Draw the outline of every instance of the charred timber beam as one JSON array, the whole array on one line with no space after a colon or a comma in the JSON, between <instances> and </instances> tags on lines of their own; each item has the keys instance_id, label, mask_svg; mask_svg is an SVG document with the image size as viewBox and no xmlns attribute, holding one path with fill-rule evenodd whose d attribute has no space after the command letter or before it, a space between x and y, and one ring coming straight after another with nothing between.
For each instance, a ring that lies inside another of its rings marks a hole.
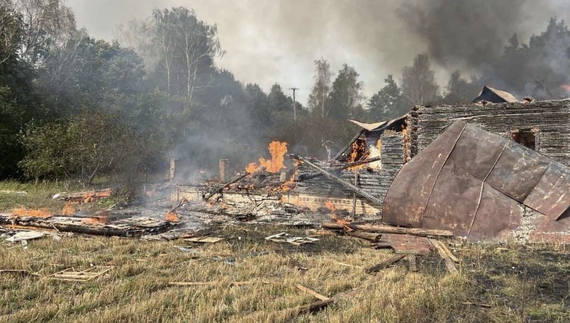
<instances>
[{"instance_id":1,"label":"charred timber beam","mask_svg":"<svg viewBox=\"0 0 570 323\"><path fill-rule=\"evenodd\" d=\"M207 201L214 195L218 193L222 192L223 189L233 184L251 174L248 172L244 172L246 173L242 175L237 177L230 181L225 184L217 189L211 192L207 192L202 195L204 196L202 196L205 201Z\"/></svg>"},{"instance_id":2,"label":"charred timber beam","mask_svg":"<svg viewBox=\"0 0 570 323\"><path fill-rule=\"evenodd\" d=\"M361 130L357 135L353 137L351 141L346 145L334 156L333 160L338 160L343 154L346 150L350 148L355 141L361 136L364 131L365 130Z\"/></svg>"},{"instance_id":3,"label":"charred timber beam","mask_svg":"<svg viewBox=\"0 0 570 323\"><path fill-rule=\"evenodd\" d=\"M378 161L382 160L381 159L381 157L373 157L375 158L370 158L365 160L349 163L339 166L333 166L332 169L339 170L345 170L345 169L358 166ZM323 176L323 174L321 173L315 173L317 174L313 174L303 175L303 176L299 178L299 180L304 181Z\"/></svg>"},{"instance_id":4,"label":"charred timber beam","mask_svg":"<svg viewBox=\"0 0 570 323\"><path fill-rule=\"evenodd\" d=\"M355 229L369 232L384 233L409 234L419 236L431 236L452 237L453 233L448 230L422 229L418 228L411 228L397 227L387 226L369 225L365 225L351 224L351 227ZM326 229L339 230L344 230L344 226L340 224L329 222L322 223L322 227Z\"/></svg>"},{"instance_id":5,"label":"charred timber beam","mask_svg":"<svg viewBox=\"0 0 570 323\"><path fill-rule=\"evenodd\" d=\"M378 161L382 160L381 159L381 157L373 157L375 158L371 158L346 164L338 168L343 169L345 169L362 165Z\"/></svg>"},{"instance_id":6,"label":"charred timber beam","mask_svg":"<svg viewBox=\"0 0 570 323\"><path fill-rule=\"evenodd\" d=\"M383 205L381 200L366 192L354 185L338 177L318 166L309 161L305 158L299 156L293 155L289 155L293 158L301 161L309 166L313 168L328 178L337 182L347 189L348 189L371 202L374 205L379 206Z\"/></svg>"}]
</instances>

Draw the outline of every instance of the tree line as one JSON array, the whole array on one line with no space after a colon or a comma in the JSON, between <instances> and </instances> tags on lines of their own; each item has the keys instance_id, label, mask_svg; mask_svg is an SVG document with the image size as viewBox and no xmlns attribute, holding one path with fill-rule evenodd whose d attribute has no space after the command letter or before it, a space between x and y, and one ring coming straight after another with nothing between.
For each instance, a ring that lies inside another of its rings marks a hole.
<instances>
[{"instance_id":1,"label":"tree line","mask_svg":"<svg viewBox=\"0 0 570 323\"><path fill-rule=\"evenodd\" d=\"M269 140L288 141L290 151L321 158L325 156L325 143L333 141L339 146L355 134L356 129L347 122L349 118L367 121L385 120L404 114L415 104L454 103L470 101L485 82L492 79L501 79L506 88L525 89L538 97L559 96L564 71L554 71L555 67L541 66L513 75L517 62L525 66L546 52L570 51L570 34L564 23L552 20L546 31L521 46L514 35L501 57L491 64L492 73L483 73L466 81L458 71L452 74L447 87L440 92L427 55L418 55L410 66L404 68L398 81L391 75L386 78L386 85L371 97L365 98L358 72L346 63L335 73L324 58L315 61L314 85L306 106L293 100L277 82L266 94L258 84L243 84L232 73L216 66L216 58L225 55L216 27L199 20L194 11L183 7L154 10L148 18L132 21L118 29L117 40L110 42L92 37L84 30L77 28L73 12L59 0L0 0L0 178L35 179L71 179L90 184L98 177L113 177L123 180L132 180L165 170L169 159L176 158L198 169L215 169L219 158L228 158L237 169L263 155ZM568 56L557 55L558 61L568 63ZM293 105L297 111L297 120L293 118Z\"/></svg>"}]
</instances>

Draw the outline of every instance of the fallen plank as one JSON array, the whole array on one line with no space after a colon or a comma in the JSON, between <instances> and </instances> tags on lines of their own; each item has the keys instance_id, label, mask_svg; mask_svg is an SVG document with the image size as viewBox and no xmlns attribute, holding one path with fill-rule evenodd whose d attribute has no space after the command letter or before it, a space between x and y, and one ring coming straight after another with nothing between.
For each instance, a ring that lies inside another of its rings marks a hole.
<instances>
[{"instance_id":1,"label":"fallen plank","mask_svg":"<svg viewBox=\"0 0 570 323\"><path fill-rule=\"evenodd\" d=\"M334 303L334 299L329 299L327 300L321 301L317 301L313 303L305 305L298 306L294 308L284 311L287 311L287 315L290 319L291 318L307 313L311 313L317 311L318 311L326 307L332 303Z\"/></svg>"},{"instance_id":2,"label":"fallen plank","mask_svg":"<svg viewBox=\"0 0 570 323\"><path fill-rule=\"evenodd\" d=\"M312 295L316 298L322 301L326 301L330 300L330 298L321 294L318 293L302 285L298 284L295 284L296 288L304 292L308 293Z\"/></svg>"},{"instance_id":3,"label":"fallen plank","mask_svg":"<svg viewBox=\"0 0 570 323\"><path fill-rule=\"evenodd\" d=\"M191 237L193 238L188 238L184 239L185 241L199 243L216 243L224 240L224 238L216 237Z\"/></svg>"},{"instance_id":4,"label":"fallen plank","mask_svg":"<svg viewBox=\"0 0 570 323\"><path fill-rule=\"evenodd\" d=\"M406 256L407 255L401 254L397 254L399 255L395 255L388 259L378 264L368 268L365 272L369 274L373 274L382 270L397 262Z\"/></svg>"},{"instance_id":5,"label":"fallen plank","mask_svg":"<svg viewBox=\"0 0 570 323\"><path fill-rule=\"evenodd\" d=\"M442 248L447 255L453 262L457 263L461 262L460 261L451 251L443 241L434 240L442 247Z\"/></svg>"},{"instance_id":6,"label":"fallen plank","mask_svg":"<svg viewBox=\"0 0 570 323\"><path fill-rule=\"evenodd\" d=\"M451 273L457 272L458 271L454 263L451 259L447 254L444 249L439 243L441 243L438 241L433 239L429 239L432 244L435 247L442 259L444 259L447 270Z\"/></svg>"},{"instance_id":7,"label":"fallen plank","mask_svg":"<svg viewBox=\"0 0 570 323\"><path fill-rule=\"evenodd\" d=\"M440 230L428 229L412 228L396 227L384 225L379 225L351 224L350 226L358 230L380 233L388 233L405 234L409 234L419 236L433 236L452 237L453 233L448 230ZM322 227L326 229L339 230L344 229L344 226L336 223L330 222L323 222Z\"/></svg>"},{"instance_id":8,"label":"fallen plank","mask_svg":"<svg viewBox=\"0 0 570 323\"><path fill-rule=\"evenodd\" d=\"M76 271L72 268L65 269L61 271L48 276L47 278L56 280L73 281L83 282L91 280L96 278L104 274L114 268L114 266L95 266L88 269L81 271Z\"/></svg>"},{"instance_id":9,"label":"fallen plank","mask_svg":"<svg viewBox=\"0 0 570 323\"><path fill-rule=\"evenodd\" d=\"M222 186L215 190L211 192L207 192L202 195L204 196L202 196L205 201L207 201L213 196L218 193L222 192L224 188L225 188L251 174L249 172L245 172L244 174L237 177L226 183Z\"/></svg>"},{"instance_id":10,"label":"fallen plank","mask_svg":"<svg viewBox=\"0 0 570 323\"><path fill-rule=\"evenodd\" d=\"M349 236L355 237L370 241L375 242L379 241L381 234L375 233L366 232L358 231L348 231L345 233Z\"/></svg>"}]
</instances>

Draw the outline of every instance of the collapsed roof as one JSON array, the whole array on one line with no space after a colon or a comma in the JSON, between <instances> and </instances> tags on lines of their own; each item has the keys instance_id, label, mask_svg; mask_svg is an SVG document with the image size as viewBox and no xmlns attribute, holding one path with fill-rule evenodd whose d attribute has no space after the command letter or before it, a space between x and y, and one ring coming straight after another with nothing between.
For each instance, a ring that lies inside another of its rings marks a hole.
<instances>
[{"instance_id":1,"label":"collapsed roof","mask_svg":"<svg viewBox=\"0 0 570 323\"><path fill-rule=\"evenodd\" d=\"M383 220L389 224L430 229L446 229L471 240L491 239L508 240L517 231L528 225L531 230L560 231L567 234L569 228L565 214L570 205L570 169L506 138L493 134L461 121L456 121L446 131L402 168L390 187L383 205ZM539 217L525 218L526 207L538 212Z\"/></svg>"},{"instance_id":2,"label":"collapsed roof","mask_svg":"<svg viewBox=\"0 0 570 323\"><path fill-rule=\"evenodd\" d=\"M484 86L482 90L480 91L478 95L472 102L474 103L483 101L495 103L506 103L504 102L511 103L519 101L515 96L508 92L492 88L488 86Z\"/></svg>"}]
</instances>

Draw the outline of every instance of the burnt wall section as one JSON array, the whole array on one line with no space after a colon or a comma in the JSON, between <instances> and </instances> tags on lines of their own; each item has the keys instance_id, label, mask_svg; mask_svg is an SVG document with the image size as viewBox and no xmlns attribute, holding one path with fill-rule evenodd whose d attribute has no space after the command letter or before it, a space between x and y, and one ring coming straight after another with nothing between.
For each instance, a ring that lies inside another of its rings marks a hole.
<instances>
[{"instance_id":1,"label":"burnt wall section","mask_svg":"<svg viewBox=\"0 0 570 323\"><path fill-rule=\"evenodd\" d=\"M368 171L366 167L356 170L330 171L347 182L354 184L356 179L356 186L383 201L392 182L400 169L404 164L406 156L405 147L404 135L402 132L386 131L381 136L382 141L381 154L382 168L379 170ZM324 176L319 176L307 180L301 181L295 191L301 194L317 195L327 198L353 198L353 192L345 188L334 181L328 179ZM299 174L310 174L315 172L308 166L302 164L299 168ZM366 200L357 196L358 201L366 202ZM323 168L328 169L322 162Z\"/></svg>"},{"instance_id":2,"label":"burnt wall section","mask_svg":"<svg viewBox=\"0 0 570 323\"><path fill-rule=\"evenodd\" d=\"M545 156L570 167L570 100L560 100L558 101L534 101L529 103L474 104L454 106L438 106L428 107L416 106L411 113L408 123L413 134L411 149L413 155L417 154L431 143L455 121L460 120L467 122L492 133L508 138L517 130L529 130L536 134L535 150Z\"/></svg>"}]
</instances>

